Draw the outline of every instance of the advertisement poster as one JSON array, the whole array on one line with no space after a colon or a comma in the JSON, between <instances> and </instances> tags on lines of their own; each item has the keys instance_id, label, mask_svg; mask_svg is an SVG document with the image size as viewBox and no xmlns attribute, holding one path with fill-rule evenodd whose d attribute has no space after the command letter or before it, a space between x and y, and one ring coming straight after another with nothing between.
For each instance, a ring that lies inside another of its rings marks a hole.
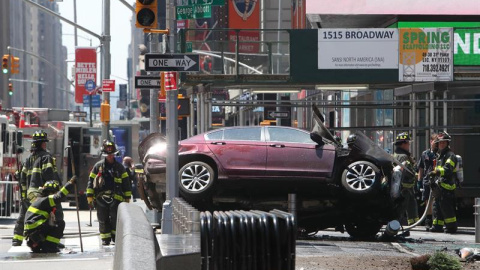
<instances>
[{"instance_id":1,"label":"advertisement poster","mask_svg":"<svg viewBox=\"0 0 480 270\"><path fill-rule=\"evenodd\" d=\"M85 89L85 85L88 80L92 80L97 84L96 78L97 72L97 57L96 48L76 48L75 53L75 103L83 103L83 96L90 93Z\"/></svg>"},{"instance_id":2,"label":"advertisement poster","mask_svg":"<svg viewBox=\"0 0 480 270\"><path fill-rule=\"evenodd\" d=\"M476 66L480 65L480 29L476 28L469 29L455 29L454 34L454 65Z\"/></svg>"},{"instance_id":3,"label":"advertisement poster","mask_svg":"<svg viewBox=\"0 0 480 270\"><path fill-rule=\"evenodd\" d=\"M291 18L292 29L305 29L306 27L306 0L292 0L291 16L292 20Z\"/></svg>"},{"instance_id":4,"label":"advertisement poster","mask_svg":"<svg viewBox=\"0 0 480 270\"><path fill-rule=\"evenodd\" d=\"M228 27L232 29L260 29L260 1L256 0L228 0ZM255 53L259 51L260 43L249 43L249 41L260 42L260 31L244 31L239 32L238 38L240 43L239 46L239 52L244 53ZM237 37L235 31L229 31L229 50L234 52L236 48L235 41L236 43Z\"/></svg>"},{"instance_id":5,"label":"advertisement poster","mask_svg":"<svg viewBox=\"0 0 480 270\"><path fill-rule=\"evenodd\" d=\"M363 29L319 29L318 34L318 69L398 69L398 29L379 29L365 28Z\"/></svg>"},{"instance_id":6,"label":"advertisement poster","mask_svg":"<svg viewBox=\"0 0 480 270\"><path fill-rule=\"evenodd\" d=\"M427 81L451 81L453 78L453 28L406 28L399 30L400 39L399 50L399 81L404 82Z\"/></svg>"}]
</instances>

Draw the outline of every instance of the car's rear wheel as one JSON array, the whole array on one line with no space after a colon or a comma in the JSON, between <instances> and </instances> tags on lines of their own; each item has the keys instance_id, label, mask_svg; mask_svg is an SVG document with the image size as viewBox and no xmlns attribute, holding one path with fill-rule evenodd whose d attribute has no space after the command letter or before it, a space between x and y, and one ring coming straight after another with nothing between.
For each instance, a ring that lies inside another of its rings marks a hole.
<instances>
[{"instance_id":1,"label":"car's rear wheel","mask_svg":"<svg viewBox=\"0 0 480 270\"><path fill-rule=\"evenodd\" d=\"M374 239L376 235L380 230L382 228L382 224L378 222L370 221L360 221L358 222L352 222L345 224L345 229L350 236L356 239L363 240L369 240Z\"/></svg>"},{"instance_id":2,"label":"car's rear wheel","mask_svg":"<svg viewBox=\"0 0 480 270\"><path fill-rule=\"evenodd\" d=\"M212 167L208 164L204 162L198 161L193 161L183 166L179 171L179 182L180 192L186 199L193 200L197 200L206 199L213 191L216 180L215 172Z\"/></svg>"},{"instance_id":3,"label":"car's rear wheel","mask_svg":"<svg viewBox=\"0 0 480 270\"><path fill-rule=\"evenodd\" d=\"M348 165L344 170L342 174L341 181L342 185L345 189L349 195L358 196L362 196L371 195L375 193L379 190L381 182L381 173L377 166L370 162L366 161L357 161Z\"/></svg>"}]
</instances>

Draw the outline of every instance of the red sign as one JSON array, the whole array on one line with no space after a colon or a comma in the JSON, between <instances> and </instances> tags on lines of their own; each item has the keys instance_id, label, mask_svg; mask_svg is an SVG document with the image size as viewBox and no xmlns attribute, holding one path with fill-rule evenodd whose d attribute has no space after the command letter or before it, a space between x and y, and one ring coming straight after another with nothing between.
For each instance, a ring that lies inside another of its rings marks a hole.
<instances>
[{"instance_id":1,"label":"red sign","mask_svg":"<svg viewBox=\"0 0 480 270\"><path fill-rule=\"evenodd\" d=\"M83 95L87 95L90 93L85 89L85 85L88 80L93 80L96 84L97 64L97 56L95 48L76 48L75 53L75 103L83 103Z\"/></svg>"},{"instance_id":2,"label":"red sign","mask_svg":"<svg viewBox=\"0 0 480 270\"><path fill-rule=\"evenodd\" d=\"M165 72L164 79L165 87L165 91L170 91L177 90L177 79L176 72Z\"/></svg>"},{"instance_id":3,"label":"red sign","mask_svg":"<svg viewBox=\"0 0 480 270\"><path fill-rule=\"evenodd\" d=\"M228 18L229 28L234 29L260 29L260 1L256 0L228 0ZM260 31L247 31L243 30L239 32L238 37L240 44L239 52L246 53L254 53L259 51L260 43L248 43L248 41L260 42ZM237 37L235 31L229 31L229 40L234 42L230 42L230 51L235 51L236 46L234 41L236 41Z\"/></svg>"},{"instance_id":4,"label":"red sign","mask_svg":"<svg viewBox=\"0 0 480 270\"><path fill-rule=\"evenodd\" d=\"M115 92L115 80L105 79L102 82L102 91L105 92Z\"/></svg>"}]
</instances>

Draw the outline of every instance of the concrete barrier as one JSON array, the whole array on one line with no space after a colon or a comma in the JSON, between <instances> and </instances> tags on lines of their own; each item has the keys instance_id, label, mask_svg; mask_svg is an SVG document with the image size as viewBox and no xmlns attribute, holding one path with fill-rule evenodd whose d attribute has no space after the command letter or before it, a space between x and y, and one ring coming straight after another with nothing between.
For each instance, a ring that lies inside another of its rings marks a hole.
<instances>
[{"instance_id":1,"label":"concrete barrier","mask_svg":"<svg viewBox=\"0 0 480 270\"><path fill-rule=\"evenodd\" d=\"M134 270L138 269L147 270L153 270L157 269L156 251L158 254L158 245L152 227L148 221L141 207L134 204L125 203L121 203L118 208L116 232L116 237L114 261L113 269L118 270Z\"/></svg>"}]
</instances>

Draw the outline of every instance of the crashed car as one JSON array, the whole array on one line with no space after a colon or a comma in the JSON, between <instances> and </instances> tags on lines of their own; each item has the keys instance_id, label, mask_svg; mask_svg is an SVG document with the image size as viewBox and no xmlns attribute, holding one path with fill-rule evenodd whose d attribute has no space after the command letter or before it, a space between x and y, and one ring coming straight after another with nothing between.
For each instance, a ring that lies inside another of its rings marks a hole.
<instances>
[{"instance_id":1,"label":"crashed car","mask_svg":"<svg viewBox=\"0 0 480 270\"><path fill-rule=\"evenodd\" d=\"M288 210L288 194L296 194L296 208L298 227L306 234L330 227L345 230L353 237L370 237L376 235L380 228L394 217L394 205L389 194L391 173L395 160L386 152L375 144L363 133L357 132L349 136L345 148L324 125L324 120L317 107L313 105L314 127L311 132L291 127L273 126L243 126L218 129L194 136L179 142L179 165L178 180L180 196L201 210L251 209L270 210L274 208ZM139 152L145 171L142 191L148 204L160 210L165 197L166 183L166 140L160 134L152 134L140 143Z\"/></svg>"}]
</instances>

